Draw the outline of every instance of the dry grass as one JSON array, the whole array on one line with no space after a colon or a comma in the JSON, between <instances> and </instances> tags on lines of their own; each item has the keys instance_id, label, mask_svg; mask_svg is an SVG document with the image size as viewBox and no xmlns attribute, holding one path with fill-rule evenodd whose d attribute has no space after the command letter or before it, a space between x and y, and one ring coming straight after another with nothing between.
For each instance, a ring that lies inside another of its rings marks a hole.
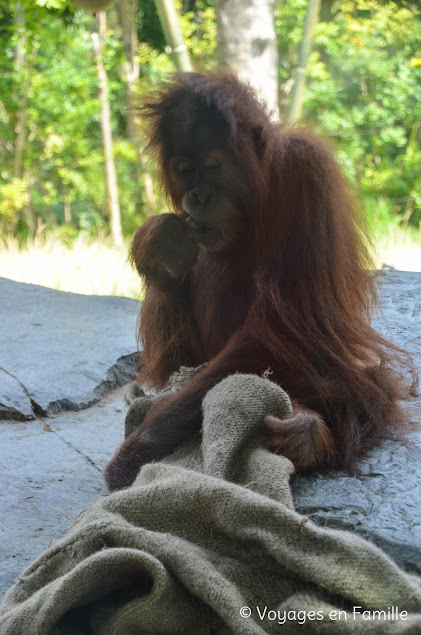
<instances>
[{"instance_id":1,"label":"dry grass","mask_svg":"<svg viewBox=\"0 0 421 635\"><path fill-rule=\"evenodd\" d=\"M376 254L375 259L376 267L381 268L385 264L399 270L408 271L421 271L421 232L398 227L389 226L386 232L379 235L375 241Z\"/></svg>"},{"instance_id":2,"label":"dry grass","mask_svg":"<svg viewBox=\"0 0 421 635\"><path fill-rule=\"evenodd\" d=\"M120 248L114 246L108 238L91 239L81 236L72 242L64 241L52 233L44 235L41 234L24 246L20 245L16 239L7 237L0 251L0 276L23 282L35 284L60 290L84 294L121 296L139 299L141 290L140 280L127 261L129 242Z\"/></svg>"},{"instance_id":3,"label":"dry grass","mask_svg":"<svg viewBox=\"0 0 421 635\"><path fill-rule=\"evenodd\" d=\"M39 235L25 246L20 245L16 239L7 237L0 250L0 276L23 282L36 284L61 290L85 294L123 296L139 299L141 292L140 280L127 261L127 257L129 242L120 248L115 247L108 238L100 237L93 239L80 236L75 241L66 241L52 232ZM395 227L378 237L375 244L377 253L375 260L377 267L381 268L384 263L402 270L421 271L421 235Z\"/></svg>"}]
</instances>

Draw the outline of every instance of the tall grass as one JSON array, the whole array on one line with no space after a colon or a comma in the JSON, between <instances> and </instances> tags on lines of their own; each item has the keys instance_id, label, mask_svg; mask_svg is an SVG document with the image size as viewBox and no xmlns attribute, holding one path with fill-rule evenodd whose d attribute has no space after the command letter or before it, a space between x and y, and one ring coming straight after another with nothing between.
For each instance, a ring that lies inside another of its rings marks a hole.
<instances>
[{"instance_id":1,"label":"tall grass","mask_svg":"<svg viewBox=\"0 0 421 635\"><path fill-rule=\"evenodd\" d=\"M22 282L40 285L60 290L84 294L124 296L139 299L142 289L140 280L127 261L129 242L120 248L113 245L108 237L91 238L81 235L73 240L67 239L54 232L48 232L37 236L23 245L14 238L6 238L0 246L0 276ZM421 271L421 242L420 233L392 225L374 224L374 241L375 251L374 260L378 269L385 264L393 266L397 269Z\"/></svg>"},{"instance_id":2,"label":"tall grass","mask_svg":"<svg viewBox=\"0 0 421 635\"><path fill-rule=\"evenodd\" d=\"M37 235L37 236L23 245L14 238L6 238L0 248L0 276L22 282L35 284L60 290L83 294L123 296L139 299L141 291L141 283L139 277L133 270L127 260L129 242L120 248L113 245L108 237L98 237L94 239L81 235L74 240L64 239L53 232Z\"/></svg>"},{"instance_id":3,"label":"tall grass","mask_svg":"<svg viewBox=\"0 0 421 635\"><path fill-rule=\"evenodd\" d=\"M387 232L382 233L375 236L374 241L375 248L374 259L376 267L380 269L385 265L390 266L396 269L406 271L421 271L421 233L414 230L409 230L398 227L390 227Z\"/></svg>"},{"instance_id":4,"label":"tall grass","mask_svg":"<svg viewBox=\"0 0 421 635\"><path fill-rule=\"evenodd\" d=\"M385 264L400 270L421 271L421 231L407 225L402 225L400 216L394 213L393 205L387 201L378 198L366 200L364 206L374 248L373 258L377 268L381 269Z\"/></svg>"}]
</instances>

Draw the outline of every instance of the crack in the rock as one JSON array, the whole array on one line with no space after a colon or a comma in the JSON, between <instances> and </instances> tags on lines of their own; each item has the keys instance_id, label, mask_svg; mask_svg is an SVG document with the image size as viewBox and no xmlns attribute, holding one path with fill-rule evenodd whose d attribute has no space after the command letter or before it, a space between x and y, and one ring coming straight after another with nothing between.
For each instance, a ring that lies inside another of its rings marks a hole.
<instances>
[{"instance_id":1,"label":"crack in the rock","mask_svg":"<svg viewBox=\"0 0 421 635\"><path fill-rule=\"evenodd\" d=\"M2 367L0 367L0 370L11 377L20 385L27 396L29 400L30 399L31 401L31 399L26 388L18 378L13 374L9 371Z\"/></svg>"},{"instance_id":2,"label":"crack in the rock","mask_svg":"<svg viewBox=\"0 0 421 635\"><path fill-rule=\"evenodd\" d=\"M27 397L31 404L33 414L35 419L37 415L45 416L45 412L37 402L31 397L23 383L12 373L4 368L0 366L0 371L2 371L16 381L20 386ZM19 415L24 419L22 420L27 420L27 417L14 408L12 409Z\"/></svg>"},{"instance_id":3,"label":"crack in the rock","mask_svg":"<svg viewBox=\"0 0 421 635\"><path fill-rule=\"evenodd\" d=\"M33 411L36 417L43 417L47 416L47 414L45 410L32 398L28 396L29 397L32 407Z\"/></svg>"},{"instance_id":4,"label":"crack in the rock","mask_svg":"<svg viewBox=\"0 0 421 635\"><path fill-rule=\"evenodd\" d=\"M94 388L94 393L98 399L100 399L116 388L126 384L134 379L139 374L139 352L136 352L125 355L119 357L115 362L107 371L105 380L104 380Z\"/></svg>"},{"instance_id":5,"label":"crack in the rock","mask_svg":"<svg viewBox=\"0 0 421 635\"><path fill-rule=\"evenodd\" d=\"M102 471L89 456L86 455L69 441L64 438L46 422L43 427L45 431L54 433L60 440L64 442L66 446L77 453L82 457L93 467L99 472L101 473Z\"/></svg>"},{"instance_id":6,"label":"crack in the rock","mask_svg":"<svg viewBox=\"0 0 421 635\"><path fill-rule=\"evenodd\" d=\"M32 418L47 417L63 411L70 411L77 412L92 406L114 389L123 385L131 381L137 376L139 369L139 353L137 352L121 356L116 361L107 371L105 379L92 389L92 397L83 401L78 402L68 398L57 399L48 403L47 409L42 408L28 392L26 388L18 378L4 368L0 367L0 370L14 379L21 387L31 404L32 413ZM10 408L6 410L0 410L0 419L27 420L31 418L26 416L16 409Z\"/></svg>"}]
</instances>

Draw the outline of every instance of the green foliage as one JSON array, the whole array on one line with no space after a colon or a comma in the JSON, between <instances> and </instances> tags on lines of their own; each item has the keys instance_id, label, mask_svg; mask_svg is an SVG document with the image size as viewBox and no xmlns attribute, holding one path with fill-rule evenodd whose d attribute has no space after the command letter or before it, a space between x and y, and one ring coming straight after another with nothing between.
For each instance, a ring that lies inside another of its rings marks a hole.
<instances>
[{"instance_id":1,"label":"green foliage","mask_svg":"<svg viewBox=\"0 0 421 635\"><path fill-rule=\"evenodd\" d=\"M156 6L154 0L138 0L137 5L138 9L137 14L138 38L140 42L145 42L151 50L156 50L160 52L164 51L166 43L162 30L157 12Z\"/></svg>"},{"instance_id":2,"label":"green foliage","mask_svg":"<svg viewBox=\"0 0 421 635\"><path fill-rule=\"evenodd\" d=\"M27 1L19 17L14 3L2 9L7 19L7 28L0 31L0 54L6 62L7 73L0 78L0 173L5 184L0 189L0 215L9 222L2 227L27 234L27 219L33 217L32 232L38 225L64 223L65 205L70 210L72 221L79 228L93 233L106 224L107 214L97 72L93 57L90 33L95 27L95 17L80 11L70 12L66 0L38 0L34 3ZM115 19L110 21L103 62L108 72L110 100L112 110L118 170L121 175L121 205L131 210L135 200L141 198L141 188L135 179L130 180L136 170L137 158L134 149L122 151L125 143L125 87L120 75L123 56L120 32ZM22 107L25 109L25 143L21 166L22 180L14 177L16 135L15 131ZM21 47L21 66L16 63L15 48L17 44ZM24 105L24 83L28 84L27 101Z\"/></svg>"},{"instance_id":3,"label":"green foliage","mask_svg":"<svg viewBox=\"0 0 421 635\"><path fill-rule=\"evenodd\" d=\"M69 0L22 0L19 4L9 0L2 0L0 7L0 139L0 226L5 231L16 231L25 237L36 230L36 226L65 224L65 215L77 229L94 233L107 224L107 212L97 72L92 50L91 32L96 29L96 18L88 13L77 11ZM112 114L113 137L123 229L130 234L144 218L142 174L137 149L127 136L127 89L123 67L125 60L121 31L115 9L107 13L107 35L102 58L108 77L109 98ZM137 14L139 78L137 89L142 94L175 69L171 58L165 51L165 43L153 0L139 0ZM208 1L198 0L195 10L182 16L181 22L189 51L200 67L207 68L213 63L216 47L215 13ZM24 131L22 153L17 157L18 129L23 118Z\"/></svg>"},{"instance_id":4,"label":"green foliage","mask_svg":"<svg viewBox=\"0 0 421 635\"><path fill-rule=\"evenodd\" d=\"M419 3L384 0L348 0L334 3L328 21L320 22L316 28L313 50L309 61L305 108L305 118L336 142L343 165L363 196L373 224L382 222L384 216L417 226L421 221L421 151L420 147L421 101L420 95L421 77L421 34L420 23L421 15ZM280 46L280 73L284 91L284 104L288 97L291 71L296 64L301 31L307 3L303 0L292 0L279 5L276 23Z\"/></svg>"},{"instance_id":5,"label":"green foliage","mask_svg":"<svg viewBox=\"0 0 421 635\"><path fill-rule=\"evenodd\" d=\"M209 6L204 2L196 2L196 12L188 12L181 16L181 25L186 43L190 54L196 68L211 70L215 66L216 58L216 39L217 35L216 24L216 16L213 6Z\"/></svg>"},{"instance_id":6,"label":"green foliage","mask_svg":"<svg viewBox=\"0 0 421 635\"><path fill-rule=\"evenodd\" d=\"M18 212L27 205L29 201L29 197L27 185L22 179L15 178L8 182L0 184L0 217L10 222Z\"/></svg>"},{"instance_id":7,"label":"green foliage","mask_svg":"<svg viewBox=\"0 0 421 635\"><path fill-rule=\"evenodd\" d=\"M91 31L96 28L96 17L75 9L70 0L0 0L0 212L0 229L26 236L39 226L54 225L69 238L79 231L93 234L108 226L97 73L92 51ZM309 61L304 117L337 145L340 161L362 195L370 222L380 229L388 224L417 227L421 220L421 54L420 3L410 0L346 0L323 3L323 19L316 28L313 50ZM112 7L107 13L108 27L104 52L104 63L108 76L114 147L124 232L131 233L146 215L142 171L147 168L139 162L138 148L128 139L125 56L117 13ZM137 18L139 78L136 89L141 94L149 90L175 68L167 51L153 0L138 0ZM181 15L181 26L195 69L213 69L216 58L216 20L213 0L197 0L192 4L175 0L181 14L182 5L194 8ZM286 109L297 61L307 0L286 0L277 6L275 17L280 56L281 104ZM19 154L18 134L23 120L23 151ZM166 208L157 192L157 210Z\"/></svg>"}]
</instances>

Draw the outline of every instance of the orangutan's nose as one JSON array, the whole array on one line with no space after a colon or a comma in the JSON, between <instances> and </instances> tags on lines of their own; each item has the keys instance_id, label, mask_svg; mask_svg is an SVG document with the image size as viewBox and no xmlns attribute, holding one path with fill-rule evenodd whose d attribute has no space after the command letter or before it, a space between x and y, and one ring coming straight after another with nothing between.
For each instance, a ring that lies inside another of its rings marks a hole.
<instances>
[{"instance_id":1,"label":"orangutan's nose","mask_svg":"<svg viewBox=\"0 0 421 635\"><path fill-rule=\"evenodd\" d=\"M212 186L205 184L201 184L192 190L191 194L203 205L209 202L211 198L212 194Z\"/></svg>"}]
</instances>

